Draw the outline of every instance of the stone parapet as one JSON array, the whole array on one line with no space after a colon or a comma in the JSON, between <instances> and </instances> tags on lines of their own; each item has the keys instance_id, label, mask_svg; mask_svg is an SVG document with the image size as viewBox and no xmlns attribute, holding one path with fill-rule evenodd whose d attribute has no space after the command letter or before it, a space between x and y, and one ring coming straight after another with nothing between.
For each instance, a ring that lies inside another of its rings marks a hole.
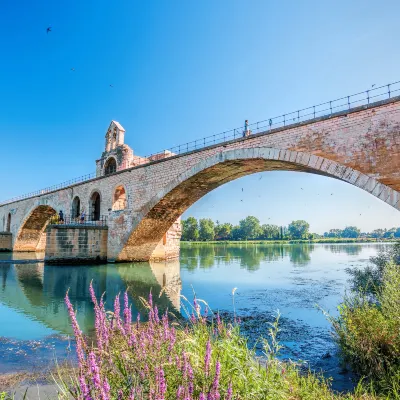
<instances>
[{"instance_id":1,"label":"stone parapet","mask_svg":"<svg viewBox=\"0 0 400 400\"><path fill-rule=\"evenodd\" d=\"M103 226L56 225L49 225L46 229L46 238L45 263L50 264L92 264L107 262L107 248L108 228Z\"/></svg>"}]
</instances>

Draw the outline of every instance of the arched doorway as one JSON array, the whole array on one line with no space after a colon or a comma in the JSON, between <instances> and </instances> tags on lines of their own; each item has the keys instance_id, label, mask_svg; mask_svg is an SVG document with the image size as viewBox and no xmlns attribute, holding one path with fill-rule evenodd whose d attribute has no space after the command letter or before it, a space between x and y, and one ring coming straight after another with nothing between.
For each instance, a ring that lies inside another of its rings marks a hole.
<instances>
[{"instance_id":1,"label":"arched doorway","mask_svg":"<svg viewBox=\"0 0 400 400\"><path fill-rule=\"evenodd\" d=\"M125 188L121 185L115 189L115 190L113 198L113 205L112 209L115 211L120 210L122 210L126 208L126 193Z\"/></svg>"},{"instance_id":2,"label":"arched doorway","mask_svg":"<svg viewBox=\"0 0 400 400\"><path fill-rule=\"evenodd\" d=\"M107 175L111 174L116 172L117 168L117 164L115 158L111 157L106 162L104 169L104 174Z\"/></svg>"},{"instance_id":3,"label":"arched doorway","mask_svg":"<svg viewBox=\"0 0 400 400\"><path fill-rule=\"evenodd\" d=\"M11 231L11 213L9 213L7 219L6 231L9 232Z\"/></svg>"},{"instance_id":4,"label":"arched doorway","mask_svg":"<svg viewBox=\"0 0 400 400\"><path fill-rule=\"evenodd\" d=\"M92 195L90 201L89 208L90 218L92 221L96 221L100 220L100 214L101 198L99 192L95 191Z\"/></svg>"},{"instance_id":5,"label":"arched doorway","mask_svg":"<svg viewBox=\"0 0 400 400\"><path fill-rule=\"evenodd\" d=\"M80 199L77 195L73 200L71 214L72 219L76 219L79 218L81 210L80 209Z\"/></svg>"}]
</instances>

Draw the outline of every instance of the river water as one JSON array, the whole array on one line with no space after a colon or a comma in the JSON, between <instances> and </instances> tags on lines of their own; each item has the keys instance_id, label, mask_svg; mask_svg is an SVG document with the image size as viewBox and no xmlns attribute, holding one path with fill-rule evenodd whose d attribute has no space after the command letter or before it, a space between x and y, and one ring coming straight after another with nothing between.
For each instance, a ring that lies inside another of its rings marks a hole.
<instances>
[{"instance_id":1,"label":"river water","mask_svg":"<svg viewBox=\"0 0 400 400\"><path fill-rule=\"evenodd\" d=\"M224 317L232 318L234 306L241 321L241 330L249 339L249 345L254 346L259 354L263 351L257 338L266 335L279 310L280 316L280 342L284 346L280 355L283 359L302 360L304 365L333 379L333 387L338 390L350 389L353 385L351 374L343 371L340 365L330 325L321 309L333 315L337 316L337 307L349 286L347 268L367 266L370 257L389 244L321 244L297 245L221 244L182 245L180 259L170 263L141 263L109 264L98 266L44 266L41 262L21 263L24 259L43 258L43 254L21 253L0 253L0 260L10 260L0 263L0 373L43 368L56 359L74 358L69 337L72 333L63 299L68 288L71 300L78 312L77 316L82 330L89 335L93 332L94 317L88 291L89 284L92 280L97 294L105 293L106 304L110 309L115 295L127 289L133 305L133 313L144 310L139 297L147 297L150 289L161 310L168 309L178 314L184 314L185 302L183 296L191 301L194 290L197 297L205 300L215 312L219 310ZM237 288L233 307L232 288Z\"/></svg>"}]
</instances>

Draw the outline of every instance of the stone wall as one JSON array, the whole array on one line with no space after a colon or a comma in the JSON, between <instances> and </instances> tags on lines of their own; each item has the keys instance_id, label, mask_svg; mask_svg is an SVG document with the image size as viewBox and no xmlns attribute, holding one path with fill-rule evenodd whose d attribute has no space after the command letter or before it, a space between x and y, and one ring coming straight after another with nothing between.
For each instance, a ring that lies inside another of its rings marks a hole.
<instances>
[{"instance_id":1,"label":"stone wall","mask_svg":"<svg viewBox=\"0 0 400 400\"><path fill-rule=\"evenodd\" d=\"M45 261L48 264L89 264L107 262L107 246L108 228L101 226L81 226L59 225L49 225L46 229L46 238Z\"/></svg>"},{"instance_id":2,"label":"stone wall","mask_svg":"<svg viewBox=\"0 0 400 400\"><path fill-rule=\"evenodd\" d=\"M12 251L12 233L8 232L0 232L0 251Z\"/></svg>"}]
</instances>

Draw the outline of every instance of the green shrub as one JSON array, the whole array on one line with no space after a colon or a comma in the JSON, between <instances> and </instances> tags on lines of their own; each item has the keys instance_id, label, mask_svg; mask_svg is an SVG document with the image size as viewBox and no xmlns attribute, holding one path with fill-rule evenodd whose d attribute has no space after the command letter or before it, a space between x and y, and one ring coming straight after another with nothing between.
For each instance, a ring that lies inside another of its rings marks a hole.
<instances>
[{"instance_id":1,"label":"green shrub","mask_svg":"<svg viewBox=\"0 0 400 400\"><path fill-rule=\"evenodd\" d=\"M398 390L400 371L400 276L398 266L391 261L383 270L380 285L375 293L376 301L373 302L360 292L356 292L352 297L346 298L344 303L339 308L339 318L331 319L342 354L343 360L351 366L354 372L374 383L375 387L384 391Z\"/></svg>"}]
</instances>

